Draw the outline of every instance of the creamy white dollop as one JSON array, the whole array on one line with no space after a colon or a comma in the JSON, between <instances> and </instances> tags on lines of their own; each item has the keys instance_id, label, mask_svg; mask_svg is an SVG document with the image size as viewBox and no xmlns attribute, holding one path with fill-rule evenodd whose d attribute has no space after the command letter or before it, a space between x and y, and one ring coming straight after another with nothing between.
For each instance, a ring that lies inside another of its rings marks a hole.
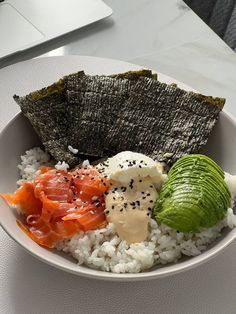
<instances>
[{"instance_id":1,"label":"creamy white dollop","mask_svg":"<svg viewBox=\"0 0 236 314\"><path fill-rule=\"evenodd\" d=\"M236 175L232 175L226 172L225 173L225 181L231 193L231 195L233 199L236 198Z\"/></svg>"},{"instance_id":2,"label":"creamy white dollop","mask_svg":"<svg viewBox=\"0 0 236 314\"><path fill-rule=\"evenodd\" d=\"M106 166L104 170L108 178L122 183L128 183L132 177L134 179L138 177L145 177L149 176L153 181L157 183L162 180L162 173L160 170L161 164L156 162L151 158L143 154L129 151L124 151L110 158L108 158Z\"/></svg>"},{"instance_id":3,"label":"creamy white dollop","mask_svg":"<svg viewBox=\"0 0 236 314\"><path fill-rule=\"evenodd\" d=\"M163 173L163 166L152 159L142 154L128 151L126 151L116 155L108 160L100 166L100 170L111 180L111 187L106 193L105 202L106 208L105 213L108 221L113 223L119 236L122 240L126 240L128 244L144 241L148 234L148 224L151 217L151 213L158 196L157 189L162 185L165 180L165 176Z\"/></svg>"}]
</instances>

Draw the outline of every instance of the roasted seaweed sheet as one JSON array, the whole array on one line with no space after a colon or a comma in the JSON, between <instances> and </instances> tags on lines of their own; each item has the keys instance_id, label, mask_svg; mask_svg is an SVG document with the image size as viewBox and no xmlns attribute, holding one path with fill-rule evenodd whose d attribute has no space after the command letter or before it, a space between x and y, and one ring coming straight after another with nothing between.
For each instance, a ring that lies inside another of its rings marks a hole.
<instances>
[{"instance_id":1,"label":"roasted seaweed sheet","mask_svg":"<svg viewBox=\"0 0 236 314\"><path fill-rule=\"evenodd\" d=\"M93 159L110 156L125 149L144 153L160 161L165 161L171 164L178 158L187 153L196 153L205 145L212 130L224 105L225 99L210 97L191 92L184 91L173 84L169 85L159 82L155 74L148 70L141 70L106 76L87 76L83 71L69 75L52 85L39 91L34 92L24 97L14 96L15 100L20 106L23 113L30 121L40 138L47 151L57 160L63 160L73 166L80 162L86 156ZM72 154L68 149L68 144L79 150L77 155Z\"/></svg>"},{"instance_id":2,"label":"roasted seaweed sheet","mask_svg":"<svg viewBox=\"0 0 236 314\"><path fill-rule=\"evenodd\" d=\"M197 153L205 145L223 107L225 100L220 98L216 98L205 96L192 92L187 92L179 88L175 85L169 85L146 78L139 78L136 84L131 87L129 99L124 103L114 124L113 124L107 137L107 147L109 148L111 144L115 146L118 152L128 148L132 151L143 152L148 155L159 161L164 161L171 164L177 159L186 154L191 153Z\"/></svg>"}]
</instances>

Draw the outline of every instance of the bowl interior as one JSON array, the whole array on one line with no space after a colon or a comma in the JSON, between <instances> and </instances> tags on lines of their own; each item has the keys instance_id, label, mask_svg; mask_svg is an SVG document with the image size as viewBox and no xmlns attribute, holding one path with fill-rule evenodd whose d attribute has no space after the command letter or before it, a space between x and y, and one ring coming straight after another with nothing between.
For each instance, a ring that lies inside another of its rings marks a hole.
<instances>
[{"instance_id":1,"label":"bowl interior","mask_svg":"<svg viewBox=\"0 0 236 314\"><path fill-rule=\"evenodd\" d=\"M57 252L45 249L37 245L20 230L16 223L16 213L10 210L2 199L0 201L0 221L2 226L12 238L30 253L36 256L40 259L52 265L70 272L90 277L114 280L135 280L160 277L187 269L201 263L216 254L233 240L236 235L235 230L230 230L226 229L223 233L221 238L217 241L205 252L199 256L188 259L187 258L180 260L177 264L161 267L156 267L143 273L137 274L114 274L90 269L86 267L76 265L74 261L66 256ZM27 120L22 114L18 114L6 127L0 135L0 170L1 174L0 187L0 193L7 192L13 192L16 188L16 182L19 176L17 166L20 162L20 156L28 149L33 147L40 146L40 142L36 134ZM223 169L233 174L236 174L236 153L235 149L236 145L236 123L227 113L221 112L219 120L203 152L218 162Z\"/></svg>"}]
</instances>

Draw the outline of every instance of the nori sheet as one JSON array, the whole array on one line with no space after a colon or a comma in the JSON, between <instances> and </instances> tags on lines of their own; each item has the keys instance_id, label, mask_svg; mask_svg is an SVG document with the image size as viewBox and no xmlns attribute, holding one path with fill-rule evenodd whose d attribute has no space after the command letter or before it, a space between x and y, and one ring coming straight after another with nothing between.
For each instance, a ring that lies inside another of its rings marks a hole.
<instances>
[{"instance_id":1,"label":"nori sheet","mask_svg":"<svg viewBox=\"0 0 236 314\"><path fill-rule=\"evenodd\" d=\"M215 98L185 91L176 86L163 83L146 78L139 78L136 84L131 87L129 99L123 105L115 122L112 126L108 135L106 144L109 149L111 144L116 147L117 151L129 150L133 151L142 152L160 161L164 161L171 164L178 158L189 153L197 153L205 145L212 130L224 105L225 100L220 98ZM165 157L168 152L169 158Z\"/></svg>"},{"instance_id":2,"label":"nori sheet","mask_svg":"<svg viewBox=\"0 0 236 314\"><path fill-rule=\"evenodd\" d=\"M68 136L73 143L76 143L76 147L79 147L80 153L94 156L103 157L105 153L104 150L104 143L111 127L115 122L118 115L124 103L128 98L130 89L133 81L125 79L119 79L103 76L85 76L79 80L74 77L68 78L67 88L69 117L74 121L68 131ZM112 144L109 151L111 154L112 148Z\"/></svg>"},{"instance_id":3,"label":"nori sheet","mask_svg":"<svg viewBox=\"0 0 236 314\"><path fill-rule=\"evenodd\" d=\"M46 149L57 160L66 160L70 163L77 162L75 156L68 150L67 135L68 124L67 121L67 103L64 80L60 80L52 85L37 91L33 92L23 98L16 95L12 96L20 107L24 115L28 118Z\"/></svg>"}]
</instances>

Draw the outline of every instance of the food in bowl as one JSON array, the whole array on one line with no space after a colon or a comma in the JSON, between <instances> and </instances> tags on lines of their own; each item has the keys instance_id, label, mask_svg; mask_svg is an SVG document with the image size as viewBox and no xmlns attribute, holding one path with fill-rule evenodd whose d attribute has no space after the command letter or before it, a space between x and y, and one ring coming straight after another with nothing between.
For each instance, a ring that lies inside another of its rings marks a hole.
<instances>
[{"instance_id":1,"label":"food in bowl","mask_svg":"<svg viewBox=\"0 0 236 314\"><path fill-rule=\"evenodd\" d=\"M18 209L24 218L17 222L24 232L40 245L61 250L73 256L79 263L94 268L118 273L139 272L150 268L154 265L175 262L184 255L195 256L201 253L221 234L221 230L226 227L234 228L236 221L231 204L235 190L235 177L224 174L218 165L208 157L197 153L205 143L223 106L224 100L212 98L182 91L175 86L157 84L152 72L140 72L108 77L100 76L91 77L81 73L70 76L74 79L65 86L65 79L50 87L21 98L15 97L20 104L23 112L30 120L50 155L38 148L27 151L20 166L21 175L20 188L13 194L2 194L9 205ZM92 161L103 157L105 161L90 164L88 160L81 162L85 157ZM112 132L114 141L109 143L109 136L105 136L108 129ZM171 121L166 120L168 115L174 115ZM121 133L116 130L120 126L125 133ZM149 73L147 78L139 73ZM144 124L149 122L149 130Z\"/></svg>"}]
</instances>

